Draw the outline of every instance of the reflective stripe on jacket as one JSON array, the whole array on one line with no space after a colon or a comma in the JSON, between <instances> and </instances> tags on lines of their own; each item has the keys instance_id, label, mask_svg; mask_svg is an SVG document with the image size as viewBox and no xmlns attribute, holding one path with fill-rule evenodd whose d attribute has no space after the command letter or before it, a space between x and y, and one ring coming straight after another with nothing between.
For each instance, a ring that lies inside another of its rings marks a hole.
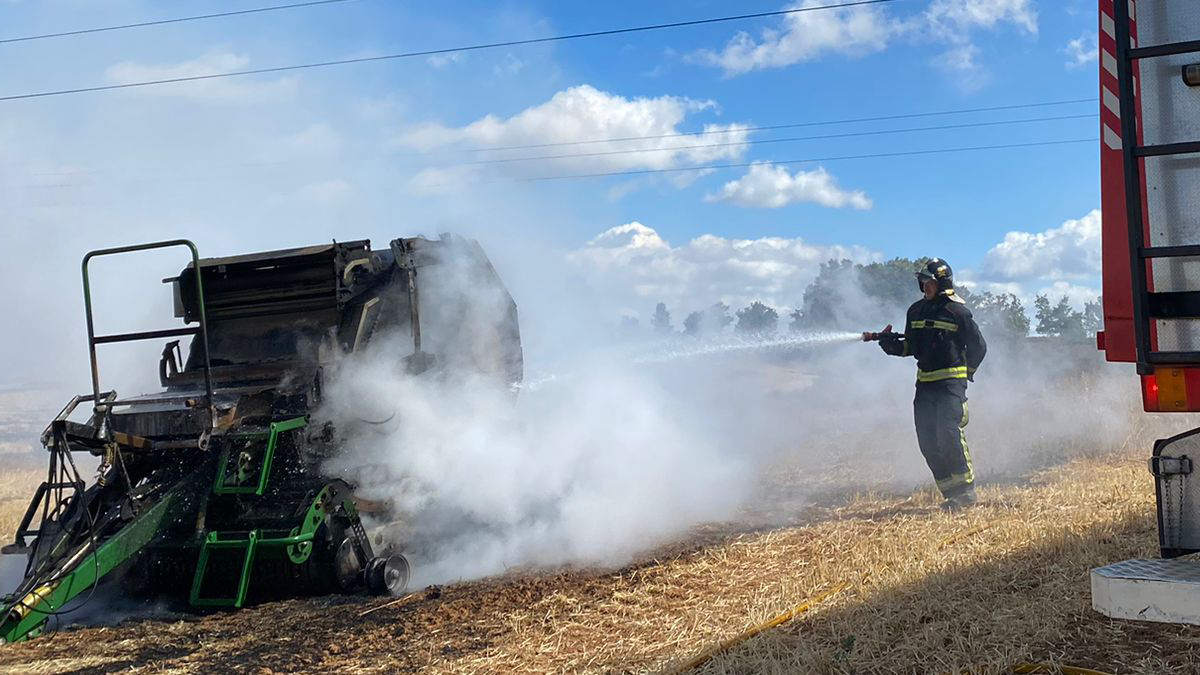
<instances>
[{"instance_id":1,"label":"reflective stripe on jacket","mask_svg":"<svg viewBox=\"0 0 1200 675\"><path fill-rule=\"evenodd\" d=\"M986 355L986 343L968 308L948 291L930 300L920 299L909 308L903 337L901 355L916 356L918 363L917 382L924 383L964 379L973 376Z\"/></svg>"}]
</instances>

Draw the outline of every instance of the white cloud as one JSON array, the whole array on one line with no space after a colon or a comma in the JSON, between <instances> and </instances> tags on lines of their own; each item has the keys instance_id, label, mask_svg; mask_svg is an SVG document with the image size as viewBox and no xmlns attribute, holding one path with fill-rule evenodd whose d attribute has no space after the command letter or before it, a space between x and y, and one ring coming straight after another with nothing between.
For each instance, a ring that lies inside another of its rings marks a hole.
<instances>
[{"instance_id":1,"label":"white cloud","mask_svg":"<svg viewBox=\"0 0 1200 675\"><path fill-rule=\"evenodd\" d=\"M526 66L526 63L510 52L505 54L504 58L493 65L493 74L498 77L518 75Z\"/></svg>"},{"instance_id":2,"label":"white cloud","mask_svg":"<svg viewBox=\"0 0 1200 675\"><path fill-rule=\"evenodd\" d=\"M800 238L766 237L755 239L732 239L705 233L683 245L673 246L654 229L635 221L603 231L583 247L570 252L567 258L594 287L606 289L628 302L631 308L641 308L649 302L663 301L681 310L721 300L737 308L757 299L780 308L798 306L807 285L817 274L820 264L829 260L847 258L864 262L883 259L881 254L856 246L825 246L810 244Z\"/></svg>"},{"instance_id":3,"label":"white cloud","mask_svg":"<svg viewBox=\"0 0 1200 675\"><path fill-rule=\"evenodd\" d=\"M1067 67L1074 69L1081 68L1098 59L1099 52L1098 41L1096 33L1089 33L1069 41L1064 51L1068 56Z\"/></svg>"},{"instance_id":4,"label":"white cloud","mask_svg":"<svg viewBox=\"0 0 1200 675\"><path fill-rule=\"evenodd\" d=\"M745 31L737 33L719 53L704 49L696 55L701 61L721 67L727 75L736 75L759 69L782 67L814 59L831 52L851 56L861 56L886 48L892 28L882 11L872 6L857 6L844 9L808 11L785 15L783 30L773 28L765 29L757 40ZM787 8L815 7L825 4L822 0L805 0Z\"/></svg>"},{"instance_id":5,"label":"white cloud","mask_svg":"<svg viewBox=\"0 0 1200 675\"><path fill-rule=\"evenodd\" d=\"M986 253L982 266L982 279L990 281L1029 283L1045 282L1091 280L1099 275L1101 267L1100 232L1102 216L1097 208L1079 219L1066 220L1061 226L1040 232L1013 231L1006 234L1003 240Z\"/></svg>"},{"instance_id":6,"label":"white cloud","mask_svg":"<svg viewBox=\"0 0 1200 675\"><path fill-rule=\"evenodd\" d=\"M438 69L444 68L450 65L457 64L465 60L465 53L461 52L452 52L443 54L436 54L429 56L426 60L431 67Z\"/></svg>"},{"instance_id":7,"label":"white cloud","mask_svg":"<svg viewBox=\"0 0 1200 675\"><path fill-rule=\"evenodd\" d=\"M917 43L942 42L948 47L932 61L935 66L952 76L959 86L968 91L975 91L983 87L989 79L979 60L980 50L971 37L975 31L994 30L1003 25L1010 25L1031 35L1036 35L1038 30L1036 10L1032 7L1032 0L934 0L918 18L905 21L901 30Z\"/></svg>"},{"instance_id":8,"label":"white cloud","mask_svg":"<svg viewBox=\"0 0 1200 675\"><path fill-rule=\"evenodd\" d=\"M306 185L299 189L296 196L303 200L324 204L328 204L342 201L351 195L354 187L347 181L339 178L322 181Z\"/></svg>"},{"instance_id":9,"label":"white cloud","mask_svg":"<svg viewBox=\"0 0 1200 675\"><path fill-rule=\"evenodd\" d=\"M269 80L255 79L260 76L236 77L191 81L174 86L170 85L147 87L137 90L147 95L185 98L204 101L255 103L291 98L298 90L298 80L294 75ZM143 64L132 61L123 61L105 69L105 79L115 85L134 82L168 80L244 70L249 67L250 58L221 50L212 50L195 59L171 64Z\"/></svg>"},{"instance_id":10,"label":"white cloud","mask_svg":"<svg viewBox=\"0 0 1200 675\"><path fill-rule=\"evenodd\" d=\"M620 182L613 185L606 191L606 198L611 202L616 202L633 193L645 183L645 179L634 179Z\"/></svg>"},{"instance_id":11,"label":"white cloud","mask_svg":"<svg viewBox=\"0 0 1200 675\"><path fill-rule=\"evenodd\" d=\"M1045 295L1055 304L1064 296L1074 308L1081 310L1085 303L1095 301L1102 295L1098 278L1092 283L1073 283L1061 280L1048 283L1043 280L1034 280L1028 283L967 280L956 280L956 285L963 287L974 293L990 292L997 295L1010 294L1018 298L1032 319L1034 315L1034 303L1038 295Z\"/></svg>"},{"instance_id":12,"label":"white cloud","mask_svg":"<svg viewBox=\"0 0 1200 675\"><path fill-rule=\"evenodd\" d=\"M743 177L725 183L719 193L708 195L705 201L728 201L741 206L756 208L780 208L794 203L809 202L832 208L850 208L865 210L872 208L872 200L861 190L850 191L840 188L833 176L822 167L809 171L798 170L795 174L790 174L786 168L768 163L755 163Z\"/></svg>"},{"instance_id":13,"label":"white cloud","mask_svg":"<svg viewBox=\"0 0 1200 675\"><path fill-rule=\"evenodd\" d=\"M1064 296L1078 310L1086 302L1095 300L1101 293L1101 211L1093 210L1080 218L1067 220L1059 226L1038 232L1018 231L1008 232L1000 242L988 251L978 269L963 269L956 273L956 282L974 292L1010 293L1018 297L1030 313L1037 295L1048 295L1053 302Z\"/></svg>"},{"instance_id":14,"label":"white cloud","mask_svg":"<svg viewBox=\"0 0 1200 675\"><path fill-rule=\"evenodd\" d=\"M1053 302L1065 296L1070 304L1077 308L1081 308L1085 303L1095 301L1101 294L1101 290L1097 285L1081 284L1075 284L1060 280L1050 284L1036 287L1034 295L1047 295ZM1033 297L1027 301L1032 308Z\"/></svg>"},{"instance_id":15,"label":"white cloud","mask_svg":"<svg viewBox=\"0 0 1200 675\"><path fill-rule=\"evenodd\" d=\"M326 123L315 123L307 126L300 131L283 139L282 145L295 153L321 155L330 154L342 149L342 135Z\"/></svg>"},{"instance_id":16,"label":"white cloud","mask_svg":"<svg viewBox=\"0 0 1200 675\"><path fill-rule=\"evenodd\" d=\"M636 221L611 228L601 233L588 242L588 246L613 251L627 251L659 249L664 250L671 247L661 238L655 230Z\"/></svg>"},{"instance_id":17,"label":"white cloud","mask_svg":"<svg viewBox=\"0 0 1200 675\"><path fill-rule=\"evenodd\" d=\"M473 167L455 167L439 168L435 167L423 169L417 172L407 181L406 188L409 193L414 196L432 196L458 193L467 185L478 178L478 170Z\"/></svg>"},{"instance_id":18,"label":"white cloud","mask_svg":"<svg viewBox=\"0 0 1200 675\"><path fill-rule=\"evenodd\" d=\"M464 146L501 148L507 146L564 143L601 139L646 138L639 141L613 141L532 149L518 155L497 153L487 156L496 159L515 156L556 156L548 160L476 165L474 171L447 171L448 167L431 168L440 174L473 175L490 170L506 174L541 175L562 171L616 171L636 169L664 169L742 157L747 146L736 144L749 138L744 124L706 124L703 131L720 133L702 136L692 135L678 136L685 131L680 126L690 114L715 109L715 103L673 96L626 98L582 84L556 93L551 99L504 119L491 114L462 127L449 127L436 122L409 126L392 141L395 146L430 151Z\"/></svg>"},{"instance_id":19,"label":"white cloud","mask_svg":"<svg viewBox=\"0 0 1200 675\"><path fill-rule=\"evenodd\" d=\"M979 50L977 46L971 43L962 43L949 48L937 56L933 62L936 66L949 73L967 76L980 73L981 67L978 62Z\"/></svg>"},{"instance_id":20,"label":"white cloud","mask_svg":"<svg viewBox=\"0 0 1200 675\"><path fill-rule=\"evenodd\" d=\"M783 27L765 29L757 39L745 32L739 32L718 52L703 50L693 55L694 59L722 68L728 77L756 70L783 67L817 59L828 54L858 57L887 49L894 40L903 39L920 44L934 43L947 45L945 52L935 59L935 64L951 73L972 75L973 79L962 79L964 83L978 84L978 49L971 39L975 32L1009 25L1029 34L1037 34L1037 13L1031 0L932 0L922 12L901 18L891 16L884 9L872 6L857 6L840 9L799 12L784 16ZM785 6L789 9L817 7L827 4L822 0L804 0Z\"/></svg>"},{"instance_id":21,"label":"white cloud","mask_svg":"<svg viewBox=\"0 0 1200 675\"><path fill-rule=\"evenodd\" d=\"M1032 34L1037 34L1037 13L1033 6L1032 0L933 0L923 15L924 23L934 31L944 36L958 36L976 28L991 29L1002 23L1010 23Z\"/></svg>"}]
</instances>

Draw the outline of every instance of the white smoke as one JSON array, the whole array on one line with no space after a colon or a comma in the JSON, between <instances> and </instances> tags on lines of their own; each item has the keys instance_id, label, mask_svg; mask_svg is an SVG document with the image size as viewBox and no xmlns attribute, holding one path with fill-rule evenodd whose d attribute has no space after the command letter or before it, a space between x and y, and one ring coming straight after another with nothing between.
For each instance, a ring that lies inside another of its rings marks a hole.
<instances>
[{"instance_id":1,"label":"white smoke","mask_svg":"<svg viewBox=\"0 0 1200 675\"><path fill-rule=\"evenodd\" d=\"M491 575L520 565L618 564L640 550L695 523L728 517L746 495L752 465L700 425L688 425L696 416L651 377L615 362L589 364L570 378L514 398L512 391L490 378L407 376L398 368L392 343L346 363L328 392L327 415L344 425L346 449L331 469L355 479L365 497L391 499L397 512L409 518L405 548L415 564L415 584ZM354 419L382 420L396 413L389 424L369 425Z\"/></svg>"},{"instance_id":2,"label":"white smoke","mask_svg":"<svg viewBox=\"0 0 1200 675\"><path fill-rule=\"evenodd\" d=\"M759 524L790 521L804 507L871 490L907 491L933 483L916 443L912 419L914 361L885 356L876 345L853 344L850 333L780 334L748 341L721 336L633 340L598 348L599 336L575 342L583 315L596 311L585 303L554 304L555 322L542 315L550 304L537 297L518 297L525 323L539 327L541 343L554 345L556 363L542 366L517 392L493 373L472 374L461 368L443 368L417 375L406 374L404 359L413 349L407 331L373 340L367 350L346 358L330 376L319 418L334 423L343 452L325 468L357 485L363 497L389 502L399 523L386 528L386 537L414 562L414 585L478 578L519 568L620 564L703 523L730 520ZM1027 340L1007 343L992 335L990 353L969 391L972 421L966 430L980 481L1013 481L1029 469L1120 446L1141 415L1133 369L1104 362L1094 346ZM442 363L463 364L451 354L482 351L471 328L508 299L490 294L470 267L452 264L422 272L423 335ZM887 309L864 301L858 320L903 322L903 308ZM481 316L453 303L457 293L480 298ZM550 281L538 287L559 298L564 288ZM868 297L860 288L844 297Z\"/></svg>"}]
</instances>

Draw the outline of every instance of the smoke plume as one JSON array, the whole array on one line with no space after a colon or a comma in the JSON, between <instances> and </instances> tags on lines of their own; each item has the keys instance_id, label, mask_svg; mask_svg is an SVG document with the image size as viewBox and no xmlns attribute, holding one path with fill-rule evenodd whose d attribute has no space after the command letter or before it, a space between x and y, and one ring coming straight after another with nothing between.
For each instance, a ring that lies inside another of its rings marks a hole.
<instances>
[{"instance_id":1,"label":"smoke plume","mask_svg":"<svg viewBox=\"0 0 1200 675\"><path fill-rule=\"evenodd\" d=\"M885 356L872 344L855 343L852 332L785 333L739 340L730 335L615 338L603 349L594 338L571 348L578 324L559 319L563 332L553 366L535 370L516 391L491 373L444 367L415 376L405 372L404 359L413 349L408 334L376 337L366 351L346 358L330 378L320 417L334 424L345 450L326 470L357 483L363 496L390 502L394 520L380 531L413 561L415 585L475 578L518 568L576 565L617 565L706 521L786 522L807 505L836 502L863 491L907 491L933 483L916 445L912 422L914 361ZM1090 344L993 337L990 353L969 391L972 423L966 428L980 482L1017 480L1027 470L1121 445L1139 418L1136 380L1126 367L1106 364ZM488 315L454 304L454 297L475 296L479 308L501 301L453 263L423 277L423 333L443 364L465 362L443 352L478 353L470 326ZM884 315L900 325L905 307L872 307L858 313L872 331ZM523 322L544 328L552 323L524 308L546 306L518 293ZM527 362L544 363L539 354L527 354ZM542 333L539 342L555 342L552 334ZM842 291L866 297L860 288Z\"/></svg>"}]
</instances>

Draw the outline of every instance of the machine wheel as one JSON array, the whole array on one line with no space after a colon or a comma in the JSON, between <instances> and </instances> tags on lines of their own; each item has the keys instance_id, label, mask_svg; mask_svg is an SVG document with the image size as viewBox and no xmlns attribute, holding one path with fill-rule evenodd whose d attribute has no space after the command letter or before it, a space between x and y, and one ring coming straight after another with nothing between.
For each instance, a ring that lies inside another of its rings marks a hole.
<instances>
[{"instance_id":1,"label":"machine wheel","mask_svg":"<svg viewBox=\"0 0 1200 675\"><path fill-rule=\"evenodd\" d=\"M407 586L410 578L410 567L406 557L397 554L373 558L367 565L365 576L368 589L371 593L380 595L385 594L397 595L403 592Z\"/></svg>"}]
</instances>

